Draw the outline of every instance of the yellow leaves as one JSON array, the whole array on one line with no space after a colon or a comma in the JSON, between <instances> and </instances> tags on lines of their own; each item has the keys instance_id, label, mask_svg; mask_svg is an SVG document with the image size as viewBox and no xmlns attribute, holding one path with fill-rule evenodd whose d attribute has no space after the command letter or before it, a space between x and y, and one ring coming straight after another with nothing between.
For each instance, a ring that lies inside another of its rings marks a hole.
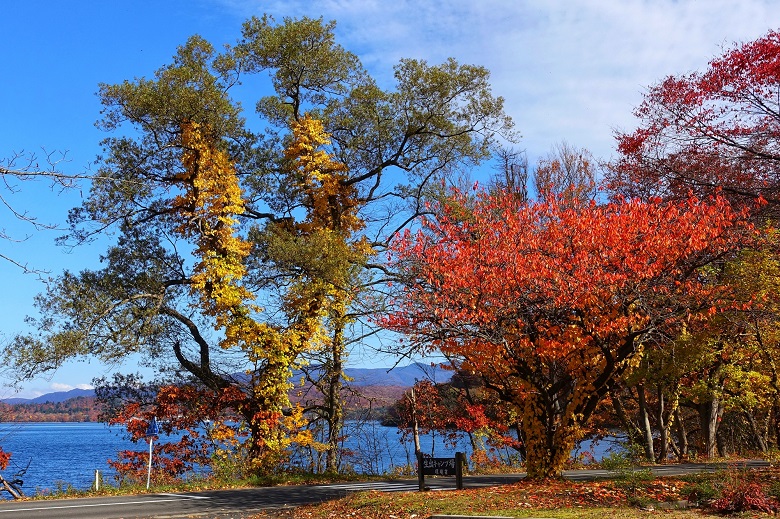
<instances>
[{"instance_id":1,"label":"yellow leaves","mask_svg":"<svg viewBox=\"0 0 780 519\"><path fill-rule=\"evenodd\" d=\"M285 157L293 163L301 187L308 199L307 204L308 215L306 222L299 224L299 228L305 232L309 232L314 229L325 228L347 233L361 229L364 224L357 214L358 205L356 190L347 182L347 169L346 165L333 159L328 153L320 148L330 143L330 137L324 130L322 122L307 115L300 120L291 122L292 141L285 151Z\"/></svg>"},{"instance_id":2,"label":"yellow leaves","mask_svg":"<svg viewBox=\"0 0 780 519\"><path fill-rule=\"evenodd\" d=\"M201 258L193 270L191 291L199 294L206 313L217 318L217 326L221 327L230 322L231 315L246 315L241 309L245 302L252 299L252 294L239 284L246 273L244 262L250 251L252 245L236 235L237 217L245 211L236 170L224 151L219 150L206 129L194 122L187 122L182 125L182 161L185 171L177 176L184 193L173 199L173 205L181 214L182 222L175 230L183 236L195 238L197 247L194 253Z\"/></svg>"}]
</instances>

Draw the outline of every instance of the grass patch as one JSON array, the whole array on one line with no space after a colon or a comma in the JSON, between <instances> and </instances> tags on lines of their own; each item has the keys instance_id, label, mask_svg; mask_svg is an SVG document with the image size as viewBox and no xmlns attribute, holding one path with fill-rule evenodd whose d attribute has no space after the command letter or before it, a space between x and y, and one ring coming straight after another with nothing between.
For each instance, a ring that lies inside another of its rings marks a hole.
<instances>
[{"instance_id":1,"label":"grass patch","mask_svg":"<svg viewBox=\"0 0 780 519\"><path fill-rule=\"evenodd\" d=\"M768 499L776 500L780 487L780 469L748 471L728 470L713 474L704 474L673 478L629 478L628 482L623 478L586 482L552 481L542 483L522 481L518 483L499 487L471 489L461 491L392 493L364 492L319 505L298 508L288 516L297 519L330 519L343 518L366 519L426 519L433 514L501 516L521 518L528 517L559 519L603 519L607 518L646 519L650 516L660 515L668 519L689 519L705 517L718 517L711 505L711 500L740 490L736 483L748 480L761 486ZM676 509L688 498L702 503L701 508ZM777 517L770 513L750 511L736 517Z\"/></svg>"},{"instance_id":2,"label":"grass patch","mask_svg":"<svg viewBox=\"0 0 780 519\"><path fill-rule=\"evenodd\" d=\"M512 485L505 488L439 492L391 494L368 492L353 495L343 499L315 506L297 508L292 515L296 519L328 519L343 518L366 519L386 519L391 516L400 519L424 519L433 514L474 515L487 515L523 518L528 517L559 519L603 519L608 518L647 519L648 512L628 505L620 506L589 505L585 504L561 505L553 507L548 504L539 506L534 503L534 498ZM663 510L663 516L668 519L688 519L701 516L701 512L690 510Z\"/></svg>"},{"instance_id":3,"label":"grass patch","mask_svg":"<svg viewBox=\"0 0 780 519\"><path fill-rule=\"evenodd\" d=\"M184 492L194 492L210 490L222 490L257 487L329 484L380 480L384 481L388 480L388 476L372 476L353 474L311 474L297 473L289 474L255 476L238 480L231 480L208 477L200 478L196 477L183 481L176 481L160 483L153 480L149 490L147 490L145 480L136 482L127 480L118 483L103 481L98 491L93 489L83 490L77 489L68 483L63 481L56 482L53 488L37 488L32 492L26 495L23 500L50 499L127 495L167 492L171 493Z\"/></svg>"}]
</instances>

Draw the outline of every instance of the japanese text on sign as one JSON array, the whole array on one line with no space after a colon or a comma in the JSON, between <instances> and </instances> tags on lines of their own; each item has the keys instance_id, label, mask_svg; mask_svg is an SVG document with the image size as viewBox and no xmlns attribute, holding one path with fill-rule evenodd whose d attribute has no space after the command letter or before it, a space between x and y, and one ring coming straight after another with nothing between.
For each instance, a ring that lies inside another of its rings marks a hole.
<instances>
[{"instance_id":1,"label":"japanese text on sign","mask_svg":"<svg viewBox=\"0 0 780 519\"><path fill-rule=\"evenodd\" d=\"M423 458L422 463L423 475L447 475L451 476L456 474L456 458Z\"/></svg>"}]
</instances>

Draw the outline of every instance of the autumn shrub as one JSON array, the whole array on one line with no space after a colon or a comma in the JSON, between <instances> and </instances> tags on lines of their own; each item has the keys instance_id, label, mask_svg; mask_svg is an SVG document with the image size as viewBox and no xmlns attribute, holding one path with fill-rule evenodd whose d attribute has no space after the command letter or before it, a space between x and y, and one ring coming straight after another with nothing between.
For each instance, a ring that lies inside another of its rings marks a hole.
<instances>
[{"instance_id":1,"label":"autumn shrub","mask_svg":"<svg viewBox=\"0 0 780 519\"><path fill-rule=\"evenodd\" d=\"M721 492L714 486L712 481L704 481L694 482L682 488L680 491L681 496L691 502L700 504L707 503L719 497Z\"/></svg>"},{"instance_id":2,"label":"autumn shrub","mask_svg":"<svg viewBox=\"0 0 780 519\"><path fill-rule=\"evenodd\" d=\"M603 456L600 462L601 467L605 470L616 472L631 468L640 464L643 458L643 449L641 445L628 441L621 441L614 447L610 448L609 453Z\"/></svg>"},{"instance_id":3,"label":"autumn shrub","mask_svg":"<svg viewBox=\"0 0 780 519\"><path fill-rule=\"evenodd\" d=\"M248 476L250 472L250 465L247 454L246 449L241 447L233 449L216 448L211 456L211 474L214 479L226 482L240 480Z\"/></svg>"},{"instance_id":4,"label":"autumn shrub","mask_svg":"<svg viewBox=\"0 0 780 519\"><path fill-rule=\"evenodd\" d=\"M769 486L767 494L773 498L780 503L780 481L773 481Z\"/></svg>"},{"instance_id":5,"label":"autumn shrub","mask_svg":"<svg viewBox=\"0 0 780 519\"><path fill-rule=\"evenodd\" d=\"M773 447L766 452L763 456L770 464L774 466L780 464L780 451L777 447Z\"/></svg>"},{"instance_id":6,"label":"autumn shrub","mask_svg":"<svg viewBox=\"0 0 780 519\"><path fill-rule=\"evenodd\" d=\"M594 454L590 451L586 450L578 453L570 458L567 462L566 469L579 469L588 467L593 465L597 463Z\"/></svg>"},{"instance_id":7,"label":"autumn shrub","mask_svg":"<svg viewBox=\"0 0 780 519\"><path fill-rule=\"evenodd\" d=\"M472 473L491 473L500 470L504 463L499 457L487 450L483 449L479 449L472 452L469 465Z\"/></svg>"},{"instance_id":8,"label":"autumn shrub","mask_svg":"<svg viewBox=\"0 0 780 519\"><path fill-rule=\"evenodd\" d=\"M638 454L635 446L631 444L621 445L621 450L613 451L603 457L600 464L603 469L615 473L619 474L627 470L631 470L639 464L642 454Z\"/></svg>"},{"instance_id":9,"label":"autumn shrub","mask_svg":"<svg viewBox=\"0 0 780 519\"><path fill-rule=\"evenodd\" d=\"M654 479L653 473L648 469L636 468L636 458L632 453L632 449L624 449L616 452L612 452L603 458L601 462L602 468L611 472L613 480L615 481L616 485L626 490L631 505L642 506L646 504L640 495L638 491L648 483Z\"/></svg>"},{"instance_id":10,"label":"autumn shrub","mask_svg":"<svg viewBox=\"0 0 780 519\"><path fill-rule=\"evenodd\" d=\"M714 511L721 513L734 513L751 511L771 513L778 509L777 502L767 495L764 491L762 485L756 482L742 482L735 485L729 485L722 490L721 497L712 502L711 506Z\"/></svg>"}]
</instances>

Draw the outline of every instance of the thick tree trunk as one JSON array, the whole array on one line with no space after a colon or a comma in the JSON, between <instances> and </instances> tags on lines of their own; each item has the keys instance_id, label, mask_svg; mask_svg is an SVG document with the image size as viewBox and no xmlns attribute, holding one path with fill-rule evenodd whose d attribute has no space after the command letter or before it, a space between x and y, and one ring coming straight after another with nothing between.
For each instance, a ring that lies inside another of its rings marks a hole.
<instances>
[{"instance_id":1,"label":"thick tree trunk","mask_svg":"<svg viewBox=\"0 0 780 519\"><path fill-rule=\"evenodd\" d=\"M341 393L342 387L343 361L343 324L339 317L333 333L330 362L326 364L327 370L328 385L326 399L328 436L327 441L328 446L326 456L326 471L330 473L337 473L340 461L339 456L343 425L343 402Z\"/></svg>"},{"instance_id":2,"label":"thick tree trunk","mask_svg":"<svg viewBox=\"0 0 780 519\"><path fill-rule=\"evenodd\" d=\"M715 457L717 446L717 435L719 423L723 410L720 400L716 397L708 401L702 402L697 407L699 415L701 431L701 438L703 450L703 455L707 458Z\"/></svg>"},{"instance_id":3,"label":"thick tree trunk","mask_svg":"<svg viewBox=\"0 0 780 519\"><path fill-rule=\"evenodd\" d=\"M550 404L554 399L535 394L530 394L524 403L522 428L527 447L526 456L526 470L528 479L542 480L547 479L560 479L566 462L569 458L579 437L580 429L575 422L554 404Z\"/></svg>"}]
</instances>

